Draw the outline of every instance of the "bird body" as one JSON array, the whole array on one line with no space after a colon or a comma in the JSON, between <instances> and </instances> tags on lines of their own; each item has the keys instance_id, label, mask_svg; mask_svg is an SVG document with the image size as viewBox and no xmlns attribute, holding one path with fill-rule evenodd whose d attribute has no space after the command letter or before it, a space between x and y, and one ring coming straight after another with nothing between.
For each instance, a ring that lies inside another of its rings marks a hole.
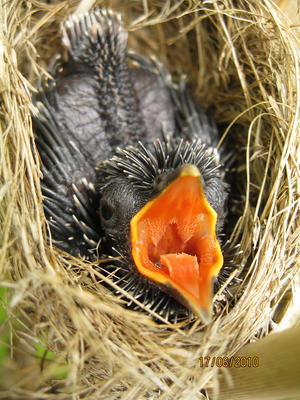
<instances>
[{"instance_id":1,"label":"bird body","mask_svg":"<svg viewBox=\"0 0 300 400\"><path fill-rule=\"evenodd\" d=\"M37 104L41 113L35 121L36 142L42 160L44 177L42 182L45 212L55 244L70 253L79 256L95 258L95 250L101 240L102 251L111 255L121 255L121 262L117 265L110 264L105 267L108 274L115 267L114 282L132 295L153 310L170 314L170 306L181 308L173 298L207 321L211 310L211 295L214 278L220 273L223 262L218 236L221 232L227 212L226 207L228 187L217 149L218 134L214 123L194 102L183 82L178 85L173 83L170 75L159 62L151 62L141 55L127 52L127 35L123 29L120 18L111 12L97 9L79 18L72 17L63 25L63 43L68 48L69 59L62 72L56 75L54 85L47 91L40 91ZM128 68L128 56L136 63L136 68Z\"/></svg>"}]
</instances>

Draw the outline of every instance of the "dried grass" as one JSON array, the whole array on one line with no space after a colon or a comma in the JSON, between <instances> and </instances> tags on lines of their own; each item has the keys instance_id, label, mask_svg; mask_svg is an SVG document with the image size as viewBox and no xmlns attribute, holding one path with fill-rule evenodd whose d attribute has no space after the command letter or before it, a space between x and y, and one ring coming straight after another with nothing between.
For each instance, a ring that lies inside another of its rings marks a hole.
<instances>
[{"instance_id":1,"label":"dried grass","mask_svg":"<svg viewBox=\"0 0 300 400\"><path fill-rule=\"evenodd\" d=\"M70 257L45 242L46 232L42 203L39 162L33 156L33 139L30 113L34 111L30 98L37 78L57 51L61 51L59 25L79 4L74 1L45 2L36 0L24 2L2 0L0 11L0 78L1 82L0 191L1 240L0 263L2 285L10 288L9 319L18 321L18 325L10 325L14 338L10 344L17 361L10 363L2 384L0 398L71 399L85 398L106 399L203 399L207 388L217 388L219 376L217 368L200 369L199 357L232 355L246 343L267 334L274 324L272 317L284 293L289 289L298 270L299 254L299 52L297 39L277 15L272 1L178 1L146 0L125 2L114 0L95 3L119 10L123 15L129 31L129 47L147 55L153 54L165 63L175 77L186 72L201 106L212 109L217 121L238 157L233 189L240 201L232 211L238 217L230 238L232 245L240 244L241 253L236 256L236 265L246 265L243 279L235 293L234 306L221 303L212 323L205 327L198 322L188 329L163 323L155 324L150 317L125 310L117 299L97 283L93 265ZM68 377L57 382L47 371L41 372L37 363L26 361L26 354L34 354L33 343L45 340L46 347L59 355L55 362L68 360ZM216 297L223 299L221 290ZM94 2L84 1L81 6Z\"/></svg>"}]
</instances>

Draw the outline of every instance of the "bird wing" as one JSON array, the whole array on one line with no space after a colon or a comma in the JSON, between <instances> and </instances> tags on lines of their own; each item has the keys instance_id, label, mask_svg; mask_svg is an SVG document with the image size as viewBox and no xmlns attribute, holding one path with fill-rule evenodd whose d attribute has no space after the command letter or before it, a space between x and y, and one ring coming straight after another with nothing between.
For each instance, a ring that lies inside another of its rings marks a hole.
<instances>
[{"instance_id":1,"label":"bird wing","mask_svg":"<svg viewBox=\"0 0 300 400\"><path fill-rule=\"evenodd\" d=\"M206 113L197 105L187 87L186 82L182 79L176 87L171 87L170 91L175 110L176 130L176 136L186 139L190 141L194 139L199 139L208 146L216 148L220 137L219 136L216 124L212 117Z\"/></svg>"},{"instance_id":2,"label":"bird wing","mask_svg":"<svg viewBox=\"0 0 300 400\"><path fill-rule=\"evenodd\" d=\"M33 117L36 144L42 161L42 167L43 179L41 184L44 197L44 210L51 232L53 243L64 250L76 256L90 257L97 246L101 233L97 211L99 200L94 186L95 180L95 172L90 163L73 141L62 134L61 128L50 110L42 103L37 103L40 110L38 117Z\"/></svg>"},{"instance_id":3,"label":"bird wing","mask_svg":"<svg viewBox=\"0 0 300 400\"><path fill-rule=\"evenodd\" d=\"M97 163L111 157L114 152L108 138L98 99L98 83L95 79L91 70L87 68L78 69L78 65L64 66L64 74L57 74L54 84L48 81L48 88L44 88L39 91L37 98L48 110L51 115L55 117L55 122L56 130L60 132L59 136L64 137L65 142L71 141L78 147L85 158L93 169Z\"/></svg>"}]
</instances>

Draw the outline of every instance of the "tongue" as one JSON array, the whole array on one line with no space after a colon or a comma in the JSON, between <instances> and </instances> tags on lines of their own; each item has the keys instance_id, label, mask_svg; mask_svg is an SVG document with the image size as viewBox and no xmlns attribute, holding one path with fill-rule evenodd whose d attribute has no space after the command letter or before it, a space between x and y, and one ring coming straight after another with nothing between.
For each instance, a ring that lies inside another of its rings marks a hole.
<instances>
[{"instance_id":1,"label":"tongue","mask_svg":"<svg viewBox=\"0 0 300 400\"><path fill-rule=\"evenodd\" d=\"M195 296L195 297L199 297L200 292L199 289L199 282L197 278L199 275L199 267L197 257L184 253L178 253L174 254L165 254L160 256L160 262L168 271L168 273L172 281L178 284L178 286L184 287L186 291Z\"/></svg>"}]
</instances>

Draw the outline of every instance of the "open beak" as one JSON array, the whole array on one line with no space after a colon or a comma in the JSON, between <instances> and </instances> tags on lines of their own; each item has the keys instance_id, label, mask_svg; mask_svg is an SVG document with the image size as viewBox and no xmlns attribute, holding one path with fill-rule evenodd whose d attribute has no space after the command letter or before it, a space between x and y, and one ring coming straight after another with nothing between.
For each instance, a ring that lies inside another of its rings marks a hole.
<instances>
[{"instance_id":1,"label":"open beak","mask_svg":"<svg viewBox=\"0 0 300 400\"><path fill-rule=\"evenodd\" d=\"M216 225L217 215L206 199L201 183L199 170L195 165L186 164L181 169L178 177L169 184L157 197L150 201L132 218L130 226L131 230L132 254L137 270L143 275L157 284L166 292L174 297L207 323L211 319L213 281L218 274L223 264L223 258L219 243L216 237Z\"/></svg>"}]
</instances>

